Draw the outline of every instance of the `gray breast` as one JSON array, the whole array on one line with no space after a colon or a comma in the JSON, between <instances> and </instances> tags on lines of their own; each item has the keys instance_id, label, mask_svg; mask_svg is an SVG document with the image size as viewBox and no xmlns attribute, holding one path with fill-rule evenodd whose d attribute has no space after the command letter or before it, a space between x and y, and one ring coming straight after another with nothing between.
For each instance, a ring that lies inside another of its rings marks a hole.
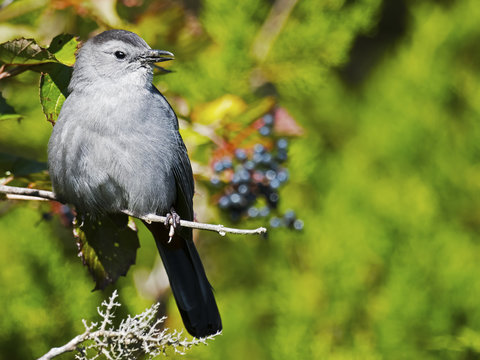
<instances>
[{"instance_id":1,"label":"gray breast","mask_svg":"<svg viewBox=\"0 0 480 360\"><path fill-rule=\"evenodd\" d=\"M74 205L81 211L94 215L98 213L115 212L126 209L138 215L149 213L165 214L169 210L175 199L175 182L172 169L176 132L164 117L171 116L168 112L160 111L154 106L138 112L135 106L127 106L123 109L113 108L108 105L98 109L87 105L78 107L82 103L72 94L65 103L58 121L54 128L49 144L49 167L54 190L59 197ZM74 102L75 110L71 107Z\"/></svg>"}]
</instances>

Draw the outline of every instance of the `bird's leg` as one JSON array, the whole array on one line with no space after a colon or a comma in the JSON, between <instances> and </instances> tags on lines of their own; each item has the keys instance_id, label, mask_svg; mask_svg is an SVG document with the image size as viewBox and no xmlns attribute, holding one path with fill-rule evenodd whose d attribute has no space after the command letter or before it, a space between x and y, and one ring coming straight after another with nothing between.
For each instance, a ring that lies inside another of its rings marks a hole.
<instances>
[{"instance_id":1,"label":"bird's leg","mask_svg":"<svg viewBox=\"0 0 480 360\"><path fill-rule=\"evenodd\" d=\"M168 242L170 243L175 233L175 229L179 226L180 226L180 221L181 219L179 215L178 215L173 207L171 207L170 212L165 215L166 218L164 222L165 226L170 227L169 236L169 240Z\"/></svg>"}]
</instances>

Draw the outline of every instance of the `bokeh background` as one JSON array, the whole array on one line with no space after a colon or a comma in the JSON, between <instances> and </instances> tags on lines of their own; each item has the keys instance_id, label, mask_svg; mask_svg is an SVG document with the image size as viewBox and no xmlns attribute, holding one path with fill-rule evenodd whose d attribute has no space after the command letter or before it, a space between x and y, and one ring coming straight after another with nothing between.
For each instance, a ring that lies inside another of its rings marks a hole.
<instances>
[{"instance_id":1,"label":"bokeh background","mask_svg":"<svg viewBox=\"0 0 480 360\"><path fill-rule=\"evenodd\" d=\"M177 55L170 74L155 77L155 82L189 124L191 110L229 94L249 104L272 94L303 129L303 135L291 140L288 166L291 178L280 194L280 210L294 209L305 224L303 232L272 228L267 239L201 233L198 243L223 316L224 333L208 346L196 347L186 357L197 359L480 359L480 44L480 8L474 0L241 0L196 0L172 1L136 0L19 0L0 2L0 42L25 36L47 45L54 36L66 32L84 39L107 28L124 28L137 32L154 48L168 49ZM64 227L59 216L45 217L52 207L44 202L0 202L0 359L32 359L83 331L81 319L96 320L96 306L117 287L125 313L138 313L160 297L169 316L167 327L183 329L173 300L151 277L160 268L154 244L147 231L140 226L141 247L135 267L105 292L91 292L93 283L78 257L70 229ZM38 98L38 73L28 72L0 82L1 95L23 117L22 121L0 121L0 153L44 162L51 125L45 120ZM206 188L198 187L198 219L230 224L219 212ZM242 221L241 227L262 226L262 221ZM195 161L195 148L188 147Z\"/></svg>"}]
</instances>

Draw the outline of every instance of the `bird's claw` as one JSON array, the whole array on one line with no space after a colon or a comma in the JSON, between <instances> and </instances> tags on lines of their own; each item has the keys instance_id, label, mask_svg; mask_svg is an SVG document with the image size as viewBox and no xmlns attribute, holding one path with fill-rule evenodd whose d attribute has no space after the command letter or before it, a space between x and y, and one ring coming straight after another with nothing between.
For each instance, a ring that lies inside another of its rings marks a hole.
<instances>
[{"instance_id":1,"label":"bird's claw","mask_svg":"<svg viewBox=\"0 0 480 360\"><path fill-rule=\"evenodd\" d=\"M180 216L176 213L174 209L172 208L170 213L167 213L165 217L165 221L164 222L165 226L170 226L170 225L176 228L179 226L180 226L180 220L181 220Z\"/></svg>"},{"instance_id":2,"label":"bird's claw","mask_svg":"<svg viewBox=\"0 0 480 360\"><path fill-rule=\"evenodd\" d=\"M164 225L170 228L169 233L169 239L168 243L170 243L175 233L176 228L180 226L180 221L181 219L179 215L175 212L174 208L171 208L171 212L166 214Z\"/></svg>"}]
</instances>

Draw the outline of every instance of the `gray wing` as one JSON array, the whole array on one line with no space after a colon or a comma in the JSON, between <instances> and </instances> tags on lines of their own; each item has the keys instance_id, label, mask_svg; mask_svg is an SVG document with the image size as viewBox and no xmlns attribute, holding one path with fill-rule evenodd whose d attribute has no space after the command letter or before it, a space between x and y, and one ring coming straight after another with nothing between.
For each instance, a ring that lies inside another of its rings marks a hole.
<instances>
[{"instance_id":1,"label":"gray wing","mask_svg":"<svg viewBox=\"0 0 480 360\"><path fill-rule=\"evenodd\" d=\"M176 185L176 199L173 206L182 219L192 221L194 216L193 209L194 182L192 170L186 147L179 132L179 126L177 116L166 99L156 87L152 85L151 92L156 96L160 96L162 100L161 104L166 108L168 115L164 118L168 119L168 126L173 126L175 135L175 139L173 139L173 148L171 150L173 154L173 164L172 168Z\"/></svg>"},{"instance_id":2,"label":"gray wing","mask_svg":"<svg viewBox=\"0 0 480 360\"><path fill-rule=\"evenodd\" d=\"M176 184L177 195L174 207L175 209L182 219L193 221L194 214L193 209L194 182L192 170L186 147L179 133L178 135L177 144L177 148L176 152L177 154L173 167L173 171Z\"/></svg>"},{"instance_id":3,"label":"gray wing","mask_svg":"<svg viewBox=\"0 0 480 360\"><path fill-rule=\"evenodd\" d=\"M161 223L146 224L153 234L170 282L171 288L184 323L189 333L196 337L203 337L214 334L222 329L222 323L211 285L208 280L198 252L192 239L192 229L182 226L176 230L173 240L169 242L168 229ZM194 184L192 171L186 148L178 132L177 139L174 148L175 160L172 167L176 185L176 196L174 208L183 220L193 220L193 202Z\"/></svg>"}]
</instances>

